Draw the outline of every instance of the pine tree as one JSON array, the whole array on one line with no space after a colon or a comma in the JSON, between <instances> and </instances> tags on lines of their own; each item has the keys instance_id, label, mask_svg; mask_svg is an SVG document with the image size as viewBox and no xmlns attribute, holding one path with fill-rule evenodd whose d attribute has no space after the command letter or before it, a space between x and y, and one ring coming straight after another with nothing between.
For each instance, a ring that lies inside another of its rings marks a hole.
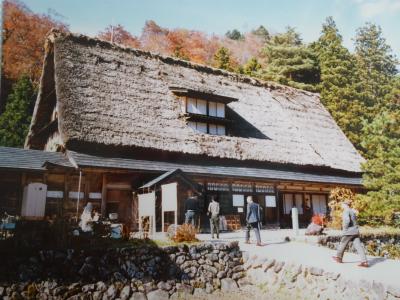
<instances>
[{"instance_id":1,"label":"pine tree","mask_svg":"<svg viewBox=\"0 0 400 300\"><path fill-rule=\"evenodd\" d=\"M397 70L396 68L397 60L392 54L392 50L382 35L382 31L380 27L368 22L366 25L358 29L355 41L355 54L358 67L357 78L358 83L357 88L360 100L368 107L370 120L372 120L379 110L386 106L385 100L387 95L391 92Z\"/></svg>"},{"instance_id":2,"label":"pine tree","mask_svg":"<svg viewBox=\"0 0 400 300\"><path fill-rule=\"evenodd\" d=\"M231 55L228 49L224 47L221 47L216 53L214 57L214 66L217 68L226 70L231 71L233 71Z\"/></svg>"},{"instance_id":3,"label":"pine tree","mask_svg":"<svg viewBox=\"0 0 400 300\"><path fill-rule=\"evenodd\" d=\"M228 30L230 31L226 32L225 36L230 39L235 40L243 40L244 38L243 34L238 30L236 29L231 30L233 31Z\"/></svg>"},{"instance_id":4,"label":"pine tree","mask_svg":"<svg viewBox=\"0 0 400 300\"><path fill-rule=\"evenodd\" d=\"M375 118L373 122L364 127L363 144L369 155L369 159L363 166L364 171L363 184L370 191L365 195L360 196L360 201L362 205L360 212L362 218L366 223L375 224L380 224L383 222L387 224L391 224L394 211L400 212L400 114L400 110L392 111L385 110L380 115Z\"/></svg>"},{"instance_id":5,"label":"pine tree","mask_svg":"<svg viewBox=\"0 0 400 300\"><path fill-rule=\"evenodd\" d=\"M263 79L275 81L280 83L298 88L312 91L316 91L316 87L319 82L320 75L318 62L315 54L312 48L302 44L299 34L294 29L289 27L285 33L274 36L263 51L266 56L268 63L267 67L263 71Z\"/></svg>"},{"instance_id":6,"label":"pine tree","mask_svg":"<svg viewBox=\"0 0 400 300\"><path fill-rule=\"evenodd\" d=\"M264 42L265 42L269 41L271 37L269 31L263 26L261 24L258 28L252 31L253 34L262 38Z\"/></svg>"},{"instance_id":7,"label":"pine tree","mask_svg":"<svg viewBox=\"0 0 400 300\"><path fill-rule=\"evenodd\" d=\"M311 45L317 55L321 71L321 82L319 86L321 98L322 102L331 114L339 126L357 149L363 151L361 144L361 133L365 116L366 109L363 104L357 98L357 94L355 90L355 82L356 64L354 56L342 45L342 38L332 17L328 17L323 25L321 35L318 40Z\"/></svg>"},{"instance_id":8,"label":"pine tree","mask_svg":"<svg viewBox=\"0 0 400 300\"><path fill-rule=\"evenodd\" d=\"M36 93L30 79L26 76L22 76L14 85L11 93L8 98L6 107L4 113L0 117L0 146L21 147L24 145L25 138L28 132L35 101Z\"/></svg>"}]
</instances>

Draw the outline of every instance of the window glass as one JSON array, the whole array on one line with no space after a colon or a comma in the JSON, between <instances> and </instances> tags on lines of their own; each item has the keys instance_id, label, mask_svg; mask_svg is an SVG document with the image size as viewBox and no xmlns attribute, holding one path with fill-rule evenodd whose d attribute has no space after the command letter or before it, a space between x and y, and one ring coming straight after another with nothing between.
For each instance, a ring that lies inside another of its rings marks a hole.
<instances>
[{"instance_id":1,"label":"window glass","mask_svg":"<svg viewBox=\"0 0 400 300\"><path fill-rule=\"evenodd\" d=\"M197 110L199 114L201 114L206 115L207 113L207 101L203 100L197 99Z\"/></svg>"},{"instance_id":2,"label":"window glass","mask_svg":"<svg viewBox=\"0 0 400 300\"><path fill-rule=\"evenodd\" d=\"M223 135L227 134L225 132L225 126L221 125L218 125L217 128L217 134L219 135Z\"/></svg>"},{"instance_id":3,"label":"window glass","mask_svg":"<svg viewBox=\"0 0 400 300\"><path fill-rule=\"evenodd\" d=\"M298 210L298 214L303 214L303 195L301 194L295 194L295 203L296 207Z\"/></svg>"},{"instance_id":4,"label":"window glass","mask_svg":"<svg viewBox=\"0 0 400 300\"><path fill-rule=\"evenodd\" d=\"M326 199L325 195L312 195L312 199L313 213L316 214L326 214L327 210Z\"/></svg>"},{"instance_id":5,"label":"window glass","mask_svg":"<svg viewBox=\"0 0 400 300\"><path fill-rule=\"evenodd\" d=\"M283 205L284 210L284 214L290 214L291 209L293 206L293 199L292 194L284 194L283 197L284 207Z\"/></svg>"},{"instance_id":6,"label":"window glass","mask_svg":"<svg viewBox=\"0 0 400 300\"><path fill-rule=\"evenodd\" d=\"M224 118L225 116L225 104L219 103L217 103L217 117L221 117Z\"/></svg>"},{"instance_id":7,"label":"window glass","mask_svg":"<svg viewBox=\"0 0 400 300\"><path fill-rule=\"evenodd\" d=\"M197 131L204 133L207 133L207 123L205 123L197 122Z\"/></svg>"},{"instance_id":8,"label":"window glass","mask_svg":"<svg viewBox=\"0 0 400 300\"><path fill-rule=\"evenodd\" d=\"M196 99L190 98L188 98L187 104L187 108L188 112L192 113L196 113L197 110L196 105Z\"/></svg>"},{"instance_id":9,"label":"window glass","mask_svg":"<svg viewBox=\"0 0 400 300\"><path fill-rule=\"evenodd\" d=\"M217 103L215 102L209 102L209 115L212 116L216 117L217 115Z\"/></svg>"},{"instance_id":10,"label":"window glass","mask_svg":"<svg viewBox=\"0 0 400 300\"><path fill-rule=\"evenodd\" d=\"M209 124L209 133L215 135L217 135L217 125L213 124Z\"/></svg>"},{"instance_id":11,"label":"window glass","mask_svg":"<svg viewBox=\"0 0 400 300\"><path fill-rule=\"evenodd\" d=\"M194 130L196 130L196 122L193 122L189 121L188 124L188 126Z\"/></svg>"}]
</instances>

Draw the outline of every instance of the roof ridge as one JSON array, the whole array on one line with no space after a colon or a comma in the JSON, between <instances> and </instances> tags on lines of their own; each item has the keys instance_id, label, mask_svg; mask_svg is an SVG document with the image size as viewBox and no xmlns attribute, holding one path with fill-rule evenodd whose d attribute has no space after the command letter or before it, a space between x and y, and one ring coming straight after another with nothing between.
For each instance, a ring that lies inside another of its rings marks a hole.
<instances>
[{"instance_id":1,"label":"roof ridge","mask_svg":"<svg viewBox=\"0 0 400 300\"><path fill-rule=\"evenodd\" d=\"M48 32L46 39L53 43L56 38L72 39L77 42L100 45L101 47L105 47L116 50L132 53L138 56L145 56L148 58L158 59L167 64L174 64L204 72L217 75L221 75L227 77L235 78L237 81L276 90L289 91L310 95L319 96L319 93L312 92L285 85L270 81L263 80L256 78L216 68L203 64L193 62L169 56L154 52L126 46L116 43L114 43L97 38L92 37L78 33L63 32L58 29L53 28Z\"/></svg>"}]
</instances>

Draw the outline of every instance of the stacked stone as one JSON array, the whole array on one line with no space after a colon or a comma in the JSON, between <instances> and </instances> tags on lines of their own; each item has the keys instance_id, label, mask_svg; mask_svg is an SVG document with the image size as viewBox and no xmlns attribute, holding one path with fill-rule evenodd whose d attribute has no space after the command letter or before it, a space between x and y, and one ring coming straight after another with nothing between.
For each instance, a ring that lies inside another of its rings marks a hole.
<instances>
[{"instance_id":1,"label":"stacked stone","mask_svg":"<svg viewBox=\"0 0 400 300\"><path fill-rule=\"evenodd\" d=\"M391 235L383 235L365 234L360 237L369 255L385 257L385 258L396 259L400 258L400 236L395 234ZM340 242L341 236L323 236L318 239L318 244L327 247L331 249L337 249ZM353 246L351 241L347 251L353 253L357 253L356 249ZM390 251L387 249L390 248Z\"/></svg>"},{"instance_id":2,"label":"stacked stone","mask_svg":"<svg viewBox=\"0 0 400 300\"><path fill-rule=\"evenodd\" d=\"M238 289L237 281L245 276L242 261L242 255L237 242L212 244L208 243L186 246L187 245L161 248L157 246L114 249L89 253L70 250L63 252L45 251L23 262L18 269L19 280L14 280L14 284L0 284L0 298L9 299L104 299L179 299L188 295L205 295L221 289L225 291ZM50 280L42 280L46 278L53 278Z\"/></svg>"},{"instance_id":3,"label":"stacked stone","mask_svg":"<svg viewBox=\"0 0 400 300\"><path fill-rule=\"evenodd\" d=\"M377 282L368 282L364 280L357 282L343 279L338 273L326 272L320 268L310 267L277 261L275 259L259 258L256 256L248 258L245 253L242 260L246 261L242 267L246 270L247 276L238 281L240 288L245 290L250 285L255 285L260 288L261 293L265 293L275 295L275 297L285 299L400 299L400 289L392 286L386 286Z\"/></svg>"}]
</instances>

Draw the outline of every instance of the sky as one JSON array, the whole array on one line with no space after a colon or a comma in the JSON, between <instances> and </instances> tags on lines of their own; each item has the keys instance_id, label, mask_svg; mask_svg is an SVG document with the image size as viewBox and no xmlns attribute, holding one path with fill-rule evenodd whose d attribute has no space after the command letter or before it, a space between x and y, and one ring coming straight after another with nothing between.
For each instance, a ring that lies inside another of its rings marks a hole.
<instances>
[{"instance_id":1,"label":"sky","mask_svg":"<svg viewBox=\"0 0 400 300\"><path fill-rule=\"evenodd\" d=\"M271 33L282 32L287 25L294 27L301 33L304 42L310 42L318 38L321 30L321 25L327 16L333 16L344 39L345 46L352 50L356 29L368 22L373 22L381 26L385 37L392 48L395 55L400 59L400 0L282 0L276 1L266 0L104 0L21 0L35 13L46 13L54 10L61 15L60 19L70 25L70 31L94 36L110 24L120 24L133 34L139 35L146 20L154 20L158 25L168 28L183 28L203 31L210 34L224 34L229 30L236 28L241 31L248 31L262 25L266 27Z\"/></svg>"}]
</instances>

